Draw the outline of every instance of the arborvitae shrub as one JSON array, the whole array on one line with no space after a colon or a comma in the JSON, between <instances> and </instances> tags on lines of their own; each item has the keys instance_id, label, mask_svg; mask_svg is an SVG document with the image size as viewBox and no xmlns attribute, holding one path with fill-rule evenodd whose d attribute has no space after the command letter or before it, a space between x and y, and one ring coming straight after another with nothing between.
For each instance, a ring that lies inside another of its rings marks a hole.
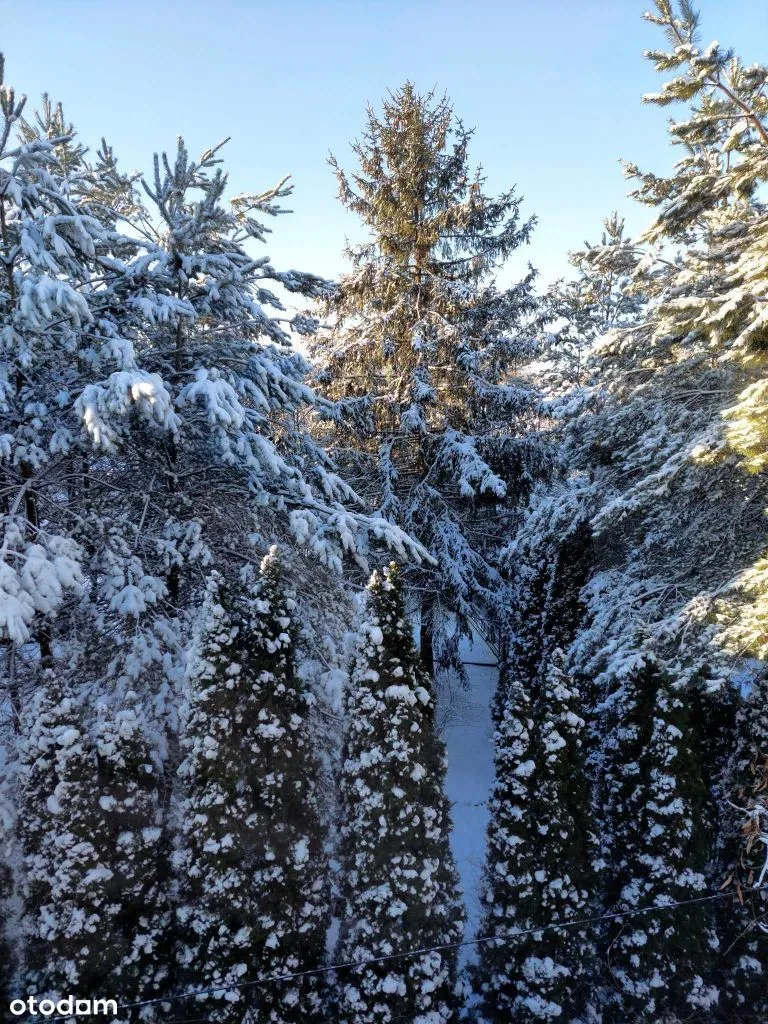
<instances>
[{"instance_id":1,"label":"arborvitae shrub","mask_svg":"<svg viewBox=\"0 0 768 1024\"><path fill-rule=\"evenodd\" d=\"M450 817L444 790L445 766L443 745L434 733L434 690L432 681L422 667L404 611L402 585L394 565L381 574L374 573L368 587L367 604L357 632L355 657L344 699L344 739L341 778L341 929L336 951L336 961L359 961L459 941L464 919L457 874L449 843ZM338 971L334 1018L342 1024L391 1024L404 1020L419 1024L448 1024L457 1020L459 1002L455 990L457 953L454 948Z\"/></svg>"}]
</instances>

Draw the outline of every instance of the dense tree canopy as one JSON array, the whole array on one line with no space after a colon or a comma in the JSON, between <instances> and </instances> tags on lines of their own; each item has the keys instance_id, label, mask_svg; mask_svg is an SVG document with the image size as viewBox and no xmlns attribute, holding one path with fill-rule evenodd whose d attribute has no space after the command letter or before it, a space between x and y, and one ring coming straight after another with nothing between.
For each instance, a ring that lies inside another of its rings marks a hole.
<instances>
[{"instance_id":1,"label":"dense tree canopy","mask_svg":"<svg viewBox=\"0 0 768 1024\"><path fill-rule=\"evenodd\" d=\"M486 195L481 171L472 172L468 158L472 133L457 119L447 98L418 92L409 82L383 102L381 116L369 108L365 134L352 148L360 168L348 175L332 157L342 203L360 218L371 239L346 251L353 268L342 277L325 305L330 326L318 335L312 349L320 363L319 384L336 403L336 430L330 445L354 454L344 459L374 506L424 544L437 561L406 574L421 596L425 656L462 671L446 620L457 615L460 631L477 617L495 618L499 579L495 556L501 513L525 498L533 480L545 470L548 454L535 429L538 395L524 371L534 350L532 323L537 304L533 292L534 271L510 289L498 290L494 275L511 253L529 240L534 220L521 221L521 200L512 189L496 198Z\"/></svg>"},{"instance_id":2,"label":"dense tree canopy","mask_svg":"<svg viewBox=\"0 0 768 1024\"><path fill-rule=\"evenodd\" d=\"M0 999L117 996L120 1024L204 1019L219 1024L693 1024L757 1024L768 1018L768 206L768 70L702 38L690 0L654 0L659 46L645 55L666 82L644 101L680 113L668 126L677 161L666 175L625 164L635 199L652 213L651 225L630 239L618 211L570 258L572 277L545 288L532 269L510 287L507 261L529 241L534 226L514 189L493 197L469 157L476 143L445 96L407 82L369 110L350 171L331 157L341 203L366 232L338 282L274 266L262 250L291 186L231 197L220 145L192 160L184 143L155 159L150 176L124 172L106 141L93 154L48 96L34 115L10 86L0 87ZM495 776L477 806L488 815L478 893L460 891L468 803L448 772L440 723L472 710L449 708L450 685L478 681L467 645L483 633L499 668L489 697ZM465 935L465 900L478 896L480 933Z\"/></svg>"}]
</instances>

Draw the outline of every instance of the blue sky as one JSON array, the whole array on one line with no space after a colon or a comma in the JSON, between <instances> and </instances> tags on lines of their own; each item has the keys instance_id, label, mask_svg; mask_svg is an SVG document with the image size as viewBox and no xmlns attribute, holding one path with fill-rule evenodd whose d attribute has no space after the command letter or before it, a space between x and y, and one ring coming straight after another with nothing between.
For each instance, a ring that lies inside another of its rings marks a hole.
<instances>
[{"instance_id":1,"label":"blue sky","mask_svg":"<svg viewBox=\"0 0 768 1024\"><path fill-rule=\"evenodd\" d=\"M358 237L359 227L337 202L335 181L326 160L329 149L349 168L349 142L363 129L365 105L411 78L420 89L447 91L464 123L477 129L470 156L485 169L492 192L516 185L540 223L522 260L532 259L546 281L567 271L566 251L599 234L601 218L614 207L626 213L631 230L644 226L648 212L630 203L618 160L622 156L657 172L668 169L674 156L666 140L666 111L641 105L640 94L657 89L661 81L641 52L660 43L660 31L642 20L643 0L449 0L268 0L217 0L213 2L157 0L29 0L13 4L2 28L7 81L35 101L44 89L62 102L85 142L95 146L105 134L126 169L150 169L153 151L172 148L181 133L194 153L230 134L232 140L224 150L233 192L260 191L288 172L294 178L293 216L277 220L267 250L278 268L297 267L332 277L342 271L344 236ZM701 0L703 38L731 45L749 62L768 60L768 5L748 0Z\"/></svg>"}]
</instances>

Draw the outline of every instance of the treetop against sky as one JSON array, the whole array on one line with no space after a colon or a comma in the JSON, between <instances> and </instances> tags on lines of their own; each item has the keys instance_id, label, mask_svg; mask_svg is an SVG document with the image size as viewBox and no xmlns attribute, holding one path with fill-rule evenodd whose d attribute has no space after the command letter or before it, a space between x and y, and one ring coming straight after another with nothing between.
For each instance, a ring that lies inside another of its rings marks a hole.
<instances>
[{"instance_id":1,"label":"treetop against sky","mask_svg":"<svg viewBox=\"0 0 768 1024\"><path fill-rule=\"evenodd\" d=\"M484 0L469 6L457 0L352 3L347 0L294 0L290 3L221 0L214 5L196 0L182 6L137 0L131 6L42 0L17 7L2 28L8 80L36 101L42 91L51 90L92 148L106 134L124 169L150 170L153 151L175 148L175 134L182 134L193 154L231 135L225 158L233 194L266 188L288 173L294 178L293 217L281 218L267 249L277 265L295 265L332 278L342 271L345 235L355 240L360 228L336 200L336 183L326 160L330 149L344 167L350 163L349 144L362 130L366 102L375 104L409 78L421 89L446 90L465 125L477 128L470 155L485 168L491 193L516 185L538 222L530 246L515 253L508 273L512 281L529 258L547 281L567 271L566 253L597 233L601 219L614 207L625 213L630 233L646 226L646 211L629 201L618 159L641 160L646 168L667 171L676 155L666 143L659 110L641 105L640 96L661 86L642 52L657 43L656 30L642 20L643 0L518 0L512 3ZM746 0L706 0L702 4L702 38L733 46L747 63L764 58L768 45L768 7Z\"/></svg>"}]
</instances>

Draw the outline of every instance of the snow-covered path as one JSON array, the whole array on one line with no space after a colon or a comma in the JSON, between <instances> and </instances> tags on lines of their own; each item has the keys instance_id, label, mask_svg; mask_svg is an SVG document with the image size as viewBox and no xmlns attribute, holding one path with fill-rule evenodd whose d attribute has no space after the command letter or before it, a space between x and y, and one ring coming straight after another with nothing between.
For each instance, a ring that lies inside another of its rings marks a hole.
<instances>
[{"instance_id":1,"label":"snow-covered path","mask_svg":"<svg viewBox=\"0 0 768 1024\"><path fill-rule=\"evenodd\" d=\"M485 665L468 665L469 688L463 689L457 684L442 688L438 706L439 720L447 746L448 768L446 785L448 797L452 803L454 828L452 844L465 894L468 917L466 938L476 935L480 914L478 889L484 863L486 828L488 820L487 804L493 780L492 724L490 706L497 681L497 669L493 667L494 657L479 637L473 644L467 643L462 653L465 662L491 663L489 668Z\"/></svg>"}]
</instances>

